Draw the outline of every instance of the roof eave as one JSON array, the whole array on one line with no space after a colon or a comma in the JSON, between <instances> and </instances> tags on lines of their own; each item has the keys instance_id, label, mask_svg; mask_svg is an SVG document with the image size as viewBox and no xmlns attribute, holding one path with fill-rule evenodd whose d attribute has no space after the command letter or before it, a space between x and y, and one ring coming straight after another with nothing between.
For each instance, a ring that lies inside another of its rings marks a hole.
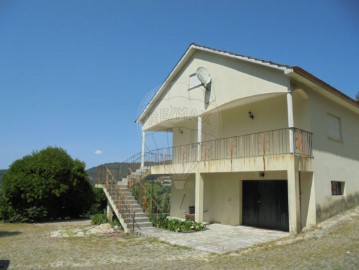
<instances>
[{"instance_id":1,"label":"roof eave","mask_svg":"<svg viewBox=\"0 0 359 270\"><path fill-rule=\"evenodd\" d=\"M358 102L345 94L327 83L321 80L312 74L298 66L293 66L292 68L293 72L303 78L308 80L324 89L330 93L342 99L351 105L355 106L358 110L359 106L359 102ZM290 75L290 73L287 74Z\"/></svg>"},{"instance_id":2,"label":"roof eave","mask_svg":"<svg viewBox=\"0 0 359 270\"><path fill-rule=\"evenodd\" d=\"M164 91L166 87L165 87L168 83L170 81L175 77L177 73L181 68L188 58L193 54L194 50L194 43L191 43L189 47L188 48L174 67L169 74L159 89L143 111L140 115L136 120L137 123L139 123L143 124L143 121L149 111L153 105L157 101Z\"/></svg>"}]
</instances>

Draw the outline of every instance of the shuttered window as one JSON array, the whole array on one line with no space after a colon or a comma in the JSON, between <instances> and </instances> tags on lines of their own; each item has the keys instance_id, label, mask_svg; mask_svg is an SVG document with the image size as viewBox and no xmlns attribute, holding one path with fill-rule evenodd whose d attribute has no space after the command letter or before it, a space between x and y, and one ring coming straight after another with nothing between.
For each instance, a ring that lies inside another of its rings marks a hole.
<instances>
[{"instance_id":1,"label":"shuttered window","mask_svg":"<svg viewBox=\"0 0 359 270\"><path fill-rule=\"evenodd\" d=\"M342 141L342 136L341 123L341 119L338 117L331 114L329 114L327 115L328 127L328 138L338 141Z\"/></svg>"}]
</instances>

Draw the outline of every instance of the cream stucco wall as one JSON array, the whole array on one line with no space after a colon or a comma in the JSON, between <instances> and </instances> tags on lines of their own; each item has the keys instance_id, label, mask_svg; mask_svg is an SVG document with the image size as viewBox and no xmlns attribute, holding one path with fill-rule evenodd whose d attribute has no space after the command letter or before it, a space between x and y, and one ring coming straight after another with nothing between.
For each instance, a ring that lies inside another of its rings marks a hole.
<instances>
[{"instance_id":1,"label":"cream stucco wall","mask_svg":"<svg viewBox=\"0 0 359 270\"><path fill-rule=\"evenodd\" d=\"M352 111L326 98L314 91L305 91L309 94L311 117L311 128L313 132L313 154L314 158L313 163L314 178L316 194L317 214L317 220L325 219L341 211L355 203L359 203L359 114ZM336 141L328 138L328 131L329 127L328 114L339 117L341 122L342 137L343 141ZM331 191L331 181L345 181L345 192L344 196L332 196Z\"/></svg>"},{"instance_id":2,"label":"cream stucco wall","mask_svg":"<svg viewBox=\"0 0 359 270\"><path fill-rule=\"evenodd\" d=\"M295 231L299 227L309 226L349 207L354 203L359 203L359 114L327 98L329 94L323 95L324 89L312 89L292 79L292 84L283 71L198 50L184 65L169 85L161 98L149 113L149 118L143 121L143 130L171 130L173 134L173 146L179 146L197 142L198 116L202 114L202 141L211 140L286 128L288 127L287 96L288 89L292 89L294 120L294 126L313 133L313 158L295 158L289 154L264 157L260 156L230 160L216 160L187 163L185 173L191 173L187 178L175 179L178 183L183 182L183 188L173 185L171 200L171 216L183 218L189 206L195 205L195 174L200 174L203 181L203 220L207 222L216 222L233 225L241 224L242 212L242 180L258 180L258 171L266 171L263 180L290 179L288 193L291 204L289 208L291 230ZM198 67L207 67L212 77L210 95L202 85L189 89L189 77L195 73ZM327 137L329 125L327 119L329 113L340 118L343 137L343 141L335 141ZM183 172L183 164L153 166L153 173ZM345 181L345 196L331 196L331 181ZM254 114L253 120L248 117L249 110Z\"/></svg>"},{"instance_id":3,"label":"cream stucco wall","mask_svg":"<svg viewBox=\"0 0 359 270\"><path fill-rule=\"evenodd\" d=\"M195 206L195 174L191 174L184 178L172 178L171 198L170 207L170 213L171 217L174 217L184 219L185 217L184 213L189 211L189 206Z\"/></svg>"},{"instance_id":4,"label":"cream stucco wall","mask_svg":"<svg viewBox=\"0 0 359 270\"><path fill-rule=\"evenodd\" d=\"M231 102L242 99L264 96L270 94L286 93L290 87L290 82L288 77L283 75L283 71L238 60L227 58L201 51L197 51L191 58L179 73L173 82L169 83L164 94L151 111L149 118L144 121L143 126L143 130L156 129L162 129L172 127L172 122L181 121L185 118L188 119L198 116L206 111L216 110L216 108L226 105L230 106ZM212 78L211 91L209 98L209 104L205 105L205 87L199 86L189 90L189 77L196 72L198 67L206 67L210 73Z\"/></svg>"},{"instance_id":5,"label":"cream stucco wall","mask_svg":"<svg viewBox=\"0 0 359 270\"><path fill-rule=\"evenodd\" d=\"M218 223L230 225L238 225L242 224L242 180L287 180L287 175L286 171L270 171L265 173L265 176L260 178L257 172L227 173L203 173L202 175L204 182L204 204L203 211L204 209L203 221L211 223ZM174 217L184 219L184 212L188 212L188 207L194 204L195 199L194 194L195 184L194 173L183 179L176 179L173 181L179 181L183 182L183 187L177 188L174 183L172 187L171 204L171 216Z\"/></svg>"}]
</instances>

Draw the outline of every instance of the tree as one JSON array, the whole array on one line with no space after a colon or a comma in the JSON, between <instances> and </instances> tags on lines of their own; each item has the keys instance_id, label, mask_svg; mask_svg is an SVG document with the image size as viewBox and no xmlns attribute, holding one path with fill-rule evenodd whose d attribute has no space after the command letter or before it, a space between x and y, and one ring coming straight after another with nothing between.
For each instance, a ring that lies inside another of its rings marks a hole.
<instances>
[{"instance_id":1,"label":"tree","mask_svg":"<svg viewBox=\"0 0 359 270\"><path fill-rule=\"evenodd\" d=\"M0 218L10 221L29 222L71 217L72 218L77 217L89 210L94 200L94 193L90 184L87 180L87 175L85 171L85 164L78 160L73 160L63 149L54 147L49 147L40 151L36 151L31 154L13 162L8 172L4 175L0 201L4 204L0 209Z\"/></svg>"}]
</instances>

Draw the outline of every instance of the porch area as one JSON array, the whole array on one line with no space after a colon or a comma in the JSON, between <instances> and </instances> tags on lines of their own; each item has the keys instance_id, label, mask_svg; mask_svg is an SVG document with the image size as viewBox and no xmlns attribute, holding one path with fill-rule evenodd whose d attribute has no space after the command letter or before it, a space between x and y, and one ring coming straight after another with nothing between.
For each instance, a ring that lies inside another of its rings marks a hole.
<instances>
[{"instance_id":1,"label":"porch area","mask_svg":"<svg viewBox=\"0 0 359 270\"><path fill-rule=\"evenodd\" d=\"M150 237L155 237L162 241L175 245L188 247L199 250L214 253L220 254L246 248L252 247L252 246L276 240L289 236L289 233L278 231L268 230L242 226L234 226L218 224L211 224L207 226L207 230L193 233L178 233L156 228L146 228L141 231L141 234Z\"/></svg>"}]
</instances>

